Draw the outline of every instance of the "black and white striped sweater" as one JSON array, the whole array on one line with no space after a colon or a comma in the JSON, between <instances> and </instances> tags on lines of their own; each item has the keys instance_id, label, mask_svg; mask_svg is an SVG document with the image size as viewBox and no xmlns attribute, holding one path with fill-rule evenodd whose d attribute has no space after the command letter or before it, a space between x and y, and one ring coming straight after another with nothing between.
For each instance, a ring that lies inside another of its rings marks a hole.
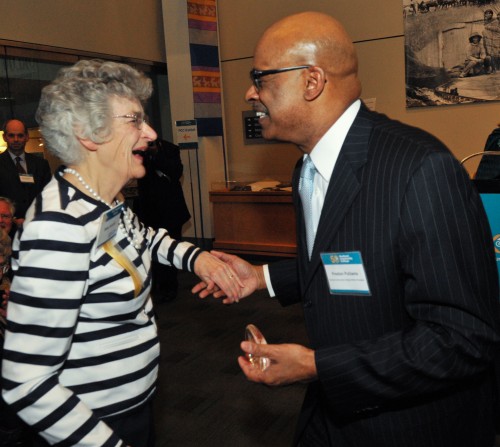
<instances>
[{"instance_id":1,"label":"black and white striped sweater","mask_svg":"<svg viewBox=\"0 0 500 447\"><path fill-rule=\"evenodd\" d=\"M127 239L125 232L120 227L112 239L115 245L133 264L140 278L141 289L135 297L134 283L129 273L96 243L101 216L108 206L83 194L62 178L60 169L30 208L22 230L13 242L13 267L15 271L8 308L8 326L5 338L3 368L3 395L23 419L52 444L88 446L116 446L122 441L101 419L109 416L125 413L147 402L154 392L158 372L159 344L150 295L151 281L150 266L153 259L191 272L200 250L189 243L175 241L163 230L143 229L139 251ZM136 227L143 228L131 210L125 208Z\"/></svg>"}]
</instances>

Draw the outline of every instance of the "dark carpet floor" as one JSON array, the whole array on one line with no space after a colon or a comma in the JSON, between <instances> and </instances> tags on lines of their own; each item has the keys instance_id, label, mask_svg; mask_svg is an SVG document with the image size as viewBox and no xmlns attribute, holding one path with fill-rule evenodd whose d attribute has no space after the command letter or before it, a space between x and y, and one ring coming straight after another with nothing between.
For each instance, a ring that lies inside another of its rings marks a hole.
<instances>
[{"instance_id":1,"label":"dark carpet floor","mask_svg":"<svg viewBox=\"0 0 500 447\"><path fill-rule=\"evenodd\" d=\"M305 385L301 384L277 388L268 387L247 381L236 362L240 352L239 345L244 337L245 326L251 322L261 329L269 343L295 342L307 345L301 307L295 306L284 308L267 296L267 292L259 292L237 304L227 306L212 298L201 300L190 293L190 289L197 281L195 275L179 271L180 288L178 297L174 301L156 306L161 344L161 361L158 390L155 405L157 447L290 447L297 418L305 391ZM500 446L499 435L495 446Z\"/></svg>"},{"instance_id":2,"label":"dark carpet floor","mask_svg":"<svg viewBox=\"0 0 500 447\"><path fill-rule=\"evenodd\" d=\"M272 388L247 381L236 362L240 352L239 345L244 337L245 326L250 322L260 328L269 343L293 342L307 344L300 306L283 307L263 292L259 292L237 304L227 306L212 298L202 300L190 293L190 289L197 282L194 274L179 272L180 288L178 297L173 301L156 306L161 344L161 361L158 391L155 403L157 447L215 447L236 446L240 447L261 446L285 447L291 444L297 417L305 390L305 385L300 384L278 388Z\"/></svg>"}]
</instances>

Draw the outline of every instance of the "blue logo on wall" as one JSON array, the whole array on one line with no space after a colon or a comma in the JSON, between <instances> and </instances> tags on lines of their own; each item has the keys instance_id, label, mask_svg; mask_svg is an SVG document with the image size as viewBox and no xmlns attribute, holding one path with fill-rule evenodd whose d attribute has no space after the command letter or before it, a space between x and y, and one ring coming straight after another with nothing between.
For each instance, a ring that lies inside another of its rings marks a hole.
<instances>
[{"instance_id":1,"label":"blue logo on wall","mask_svg":"<svg viewBox=\"0 0 500 447\"><path fill-rule=\"evenodd\" d=\"M499 254L500 254L500 234L498 234L494 236L493 239L495 250L496 253Z\"/></svg>"},{"instance_id":2,"label":"blue logo on wall","mask_svg":"<svg viewBox=\"0 0 500 447\"><path fill-rule=\"evenodd\" d=\"M493 239L494 249L496 255L497 267L499 275L499 281L500 279L500 194L496 193L484 193L480 195L487 214Z\"/></svg>"}]
</instances>

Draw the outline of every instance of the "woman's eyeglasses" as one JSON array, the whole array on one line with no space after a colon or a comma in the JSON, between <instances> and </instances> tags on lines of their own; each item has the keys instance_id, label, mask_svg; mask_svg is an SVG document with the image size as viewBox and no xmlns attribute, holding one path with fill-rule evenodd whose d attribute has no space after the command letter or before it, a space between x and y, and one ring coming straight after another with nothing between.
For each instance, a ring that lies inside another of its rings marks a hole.
<instances>
[{"instance_id":1,"label":"woman's eyeglasses","mask_svg":"<svg viewBox=\"0 0 500 447\"><path fill-rule=\"evenodd\" d=\"M115 115L111 117L114 118L126 118L130 120L129 122L133 123L135 127L139 130L141 130L144 123L148 124L148 119L147 115L127 114L123 115Z\"/></svg>"}]
</instances>

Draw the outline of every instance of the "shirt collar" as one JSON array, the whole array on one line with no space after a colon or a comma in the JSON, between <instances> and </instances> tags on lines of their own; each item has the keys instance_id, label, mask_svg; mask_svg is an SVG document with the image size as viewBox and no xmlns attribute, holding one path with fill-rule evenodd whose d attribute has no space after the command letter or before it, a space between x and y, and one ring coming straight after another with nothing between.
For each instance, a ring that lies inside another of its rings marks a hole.
<instances>
[{"instance_id":1,"label":"shirt collar","mask_svg":"<svg viewBox=\"0 0 500 447\"><path fill-rule=\"evenodd\" d=\"M329 129L323 136L312 150L310 155L315 167L317 171L326 182L329 183L331 176L339 154L348 132L355 118L359 111L362 102L359 99L349 106L339 118Z\"/></svg>"},{"instance_id":2,"label":"shirt collar","mask_svg":"<svg viewBox=\"0 0 500 447\"><path fill-rule=\"evenodd\" d=\"M15 155L14 153L9 150L6 152L8 152L14 162L16 162L16 158L20 156L21 162L25 162L25 154L24 152L19 155Z\"/></svg>"}]
</instances>

